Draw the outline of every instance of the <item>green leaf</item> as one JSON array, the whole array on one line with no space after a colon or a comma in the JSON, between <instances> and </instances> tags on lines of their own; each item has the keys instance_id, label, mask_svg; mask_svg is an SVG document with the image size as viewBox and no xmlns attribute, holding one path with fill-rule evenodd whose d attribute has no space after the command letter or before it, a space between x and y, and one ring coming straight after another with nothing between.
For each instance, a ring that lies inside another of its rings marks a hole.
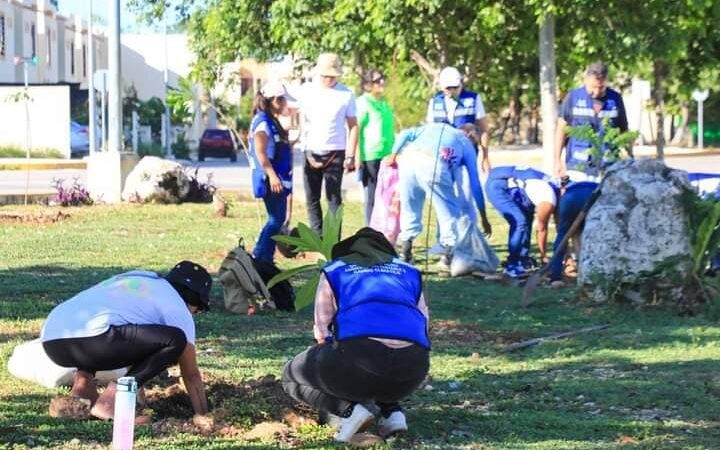
<instances>
[{"instance_id":1,"label":"green leaf","mask_svg":"<svg viewBox=\"0 0 720 450\"><path fill-rule=\"evenodd\" d=\"M298 225L298 230L300 239L304 241L305 244L310 251L322 252L322 240L318 234L304 223L300 222Z\"/></svg>"},{"instance_id":2,"label":"green leaf","mask_svg":"<svg viewBox=\"0 0 720 450\"><path fill-rule=\"evenodd\" d=\"M295 303L296 310L299 311L313 303L319 282L320 278L320 274L319 272L309 280L297 291Z\"/></svg>"},{"instance_id":3,"label":"green leaf","mask_svg":"<svg viewBox=\"0 0 720 450\"><path fill-rule=\"evenodd\" d=\"M305 271L317 269L317 264L309 264L305 265L282 271L270 279L267 284L267 288L269 289L273 287L278 283L282 281L286 280L297 274Z\"/></svg>"},{"instance_id":4,"label":"green leaf","mask_svg":"<svg viewBox=\"0 0 720 450\"><path fill-rule=\"evenodd\" d=\"M328 210L323 221L322 240L322 248L321 252L327 260L331 260L331 252L334 245L339 241L342 223L343 212L343 208L341 205L334 214Z\"/></svg>"},{"instance_id":5,"label":"green leaf","mask_svg":"<svg viewBox=\"0 0 720 450\"><path fill-rule=\"evenodd\" d=\"M276 235L271 238L277 242L288 244L295 247L299 251L316 251L313 243L305 240L299 237L283 235Z\"/></svg>"}]
</instances>

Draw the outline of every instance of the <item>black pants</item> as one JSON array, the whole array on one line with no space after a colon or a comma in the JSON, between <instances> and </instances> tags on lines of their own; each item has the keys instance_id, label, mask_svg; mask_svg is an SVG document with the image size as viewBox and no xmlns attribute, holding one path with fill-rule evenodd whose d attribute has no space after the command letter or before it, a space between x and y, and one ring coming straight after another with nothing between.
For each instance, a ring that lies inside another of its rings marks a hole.
<instances>
[{"instance_id":1,"label":"black pants","mask_svg":"<svg viewBox=\"0 0 720 450\"><path fill-rule=\"evenodd\" d=\"M315 160L323 164L322 168L316 168L311 167L306 158L304 164L304 186L306 198L306 203L310 226L314 230L321 235L322 229L323 214L320 201L323 179L325 184L326 197L330 211L335 212L342 203L341 189L343 174L343 166L345 155L345 151L335 151L326 155L316 156L312 156Z\"/></svg>"},{"instance_id":2,"label":"black pants","mask_svg":"<svg viewBox=\"0 0 720 450\"><path fill-rule=\"evenodd\" d=\"M378 175L382 159L377 160L371 160L363 162L362 184L363 184L365 192L365 225L369 227L369 225L374 204L375 193L377 185Z\"/></svg>"},{"instance_id":3,"label":"black pants","mask_svg":"<svg viewBox=\"0 0 720 450\"><path fill-rule=\"evenodd\" d=\"M384 413L399 408L399 401L409 396L423 381L429 369L429 351L417 345L399 349L393 349L371 339L356 339L347 341L316 345L296 356L286 364L282 376L282 384L285 392L295 399L308 404L321 411L345 417L356 403L376 402Z\"/></svg>"},{"instance_id":4,"label":"black pants","mask_svg":"<svg viewBox=\"0 0 720 450\"><path fill-rule=\"evenodd\" d=\"M57 364L64 367L75 367L80 370L92 373L102 370L112 370L130 366L127 376L134 376L139 386L160 373L169 366L177 362L187 343L185 333L179 328L161 325L126 325L111 328L105 333L93 337L58 339L44 342L43 346L50 359Z\"/></svg>"}]
</instances>

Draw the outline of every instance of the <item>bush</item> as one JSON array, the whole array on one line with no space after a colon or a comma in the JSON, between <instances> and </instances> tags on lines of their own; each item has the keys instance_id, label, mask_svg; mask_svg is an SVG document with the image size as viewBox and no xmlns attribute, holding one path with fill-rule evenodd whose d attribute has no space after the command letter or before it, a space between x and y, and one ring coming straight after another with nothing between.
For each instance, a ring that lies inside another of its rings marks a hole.
<instances>
[{"instance_id":1,"label":"bush","mask_svg":"<svg viewBox=\"0 0 720 450\"><path fill-rule=\"evenodd\" d=\"M149 156L154 156L162 158L166 157L165 156L165 151L161 144L154 142L149 143L140 143L138 147L138 154L140 157Z\"/></svg>"},{"instance_id":2,"label":"bush","mask_svg":"<svg viewBox=\"0 0 720 450\"><path fill-rule=\"evenodd\" d=\"M185 137L185 133L181 133L176 136L176 141L171 145L172 151L176 159L190 159L190 150L189 146Z\"/></svg>"},{"instance_id":3,"label":"bush","mask_svg":"<svg viewBox=\"0 0 720 450\"><path fill-rule=\"evenodd\" d=\"M79 206L92 205L93 201L89 193L81 183L78 178L75 178L73 184L68 188L64 186L64 179L55 178L53 181L53 185L57 192L54 198L54 202L64 207L73 206Z\"/></svg>"},{"instance_id":4,"label":"bush","mask_svg":"<svg viewBox=\"0 0 720 450\"><path fill-rule=\"evenodd\" d=\"M31 149L30 158L48 158L61 159L65 158L65 155L56 149L42 148ZM26 150L23 148L15 146L0 146L0 158L26 158Z\"/></svg>"}]
</instances>

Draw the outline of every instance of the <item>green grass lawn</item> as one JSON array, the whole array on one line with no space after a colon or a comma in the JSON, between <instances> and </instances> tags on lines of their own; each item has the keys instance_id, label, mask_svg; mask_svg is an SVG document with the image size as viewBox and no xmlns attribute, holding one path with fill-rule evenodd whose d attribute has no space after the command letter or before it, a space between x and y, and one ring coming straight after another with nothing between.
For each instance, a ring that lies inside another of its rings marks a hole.
<instances>
[{"instance_id":1,"label":"green grass lawn","mask_svg":"<svg viewBox=\"0 0 720 450\"><path fill-rule=\"evenodd\" d=\"M519 305L521 289L472 278L452 279L432 275L425 280L432 314L433 351L430 383L406 402L410 431L378 448L550 449L717 449L720 445L720 326L701 315L686 318L669 309L636 310L622 305L594 305L578 301L574 290L538 290L536 303L526 310ZM251 247L259 229L258 209L254 203L235 203L228 218L214 218L211 205L92 207L62 210L71 216L55 223L1 221L0 226L0 448L104 448L111 440L111 424L93 420L77 421L54 419L48 416L49 400L60 392L19 381L7 373L6 364L14 346L38 335L42 320L54 305L112 274L136 268L164 271L180 259L194 259L216 273L223 256L242 236ZM141 449L202 448L217 449L334 448L329 427L301 425L277 442L255 442L244 440L241 433L259 422L279 419L287 398L254 380L267 375L278 376L285 361L311 343L312 311L263 313L248 318L223 312L219 282L214 288L213 311L197 317L199 362L208 380L211 399L223 411L225 423L234 431L209 437L193 434L179 425L190 409L179 395L156 405L157 422L171 425L138 428L136 446ZM502 352L507 343L601 323L612 323L610 329L544 344L513 353ZM345 235L360 227L360 204L346 206ZM492 245L503 248L506 230L495 215ZM0 212L48 213L56 210L38 207L3 207ZM297 261L279 260L282 266L291 267ZM169 423L163 412L177 417ZM304 220L304 213L299 210L296 219Z\"/></svg>"}]
</instances>

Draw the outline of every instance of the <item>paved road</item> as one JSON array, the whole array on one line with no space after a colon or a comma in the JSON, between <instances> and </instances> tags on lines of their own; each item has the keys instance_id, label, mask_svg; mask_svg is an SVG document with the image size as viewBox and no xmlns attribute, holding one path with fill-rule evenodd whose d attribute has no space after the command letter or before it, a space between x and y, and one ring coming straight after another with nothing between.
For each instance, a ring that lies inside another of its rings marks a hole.
<instances>
[{"instance_id":1,"label":"paved road","mask_svg":"<svg viewBox=\"0 0 720 450\"><path fill-rule=\"evenodd\" d=\"M200 163L192 163L188 164L188 170L198 169L198 176L203 182L210 173L214 183L218 188L237 190L250 188L250 172L246 161L240 161L236 163L230 163L224 160L211 160ZM29 176L29 186L31 192L51 192L53 179L61 179L71 181L77 177L84 185L86 181L86 171L82 169L65 169L63 170L52 170L30 171ZM711 172L720 173L720 155L705 155L703 156L673 156L668 158L667 162L669 166L693 172ZM25 187L27 172L23 171L0 171L0 194L11 192L23 192ZM298 190L302 190L302 170L300 161L296 161L295 174L295 185ZM354 175L345 177L343 184L346 189L356 191L358 186L357 179Z\"/></svg>"}]
</instances>

